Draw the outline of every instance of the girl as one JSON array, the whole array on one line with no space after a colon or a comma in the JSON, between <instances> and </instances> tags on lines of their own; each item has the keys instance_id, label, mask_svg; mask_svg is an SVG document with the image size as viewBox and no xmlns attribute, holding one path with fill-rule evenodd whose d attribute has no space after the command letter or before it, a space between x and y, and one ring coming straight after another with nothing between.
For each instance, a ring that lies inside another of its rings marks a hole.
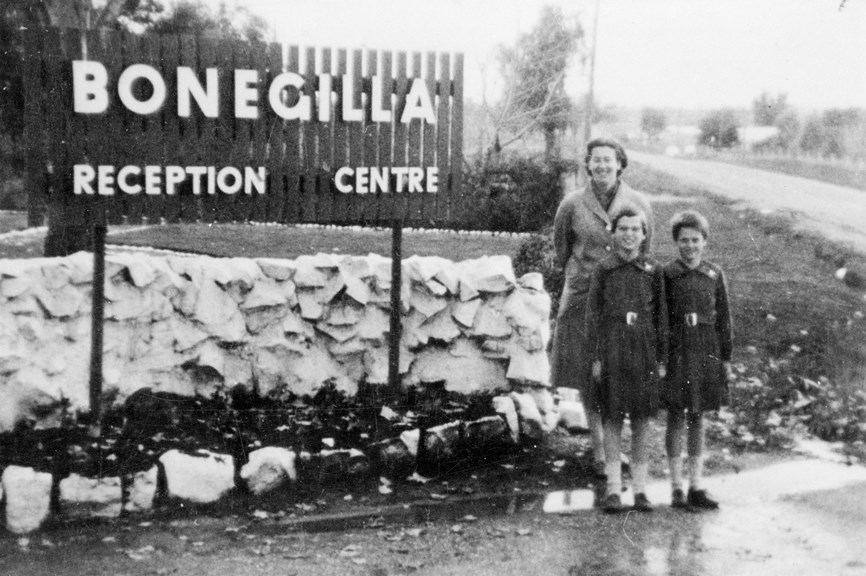
<instances>
[{"instance_id":1,"label":"girl","mask_svg":"<svg viewBox=\"0 0 866 576\"><path fill-rule=\"evenodd\" d=\"M706 219L698 212L686 211L675 215L672 221L672 234L681 256L664 268L671 333L669 375L663 386L663 402L668 411L666 446L672 480L672 506L678 508L716 509L719 505L701 486L704 434L702 412L718 410L727 400L727 381L731 379L732 325L724 274L719 267L702 259L709 231ZM682 439L688 429L687 447L689 468L689 489L687 497L683 490Z\"/></svg>"},{"instance_id":2,"label":"girl","mask_svg":"<svg viewBox=\"0 0 866 576\"><path fill-rule=\"evenodd\" d=\"M623 510L620 495L622 489L620 445L623 421L626 415L630 417L632 429L632 457L635 511L652 512L652 506L646 495L648 464L648 423L658 410L660 400L658 378L664 375L667 346L667 317L662 268L639 250L647 234L647 223L643 213L632 207L626 207L616 212L612 219L615 252L599 264L592 276L587 304L586 329L594 383L590 400L601 413L603 422L607 483L607 491L603 504L604 511L612 513Z\"/></svg>"}]
</instances>

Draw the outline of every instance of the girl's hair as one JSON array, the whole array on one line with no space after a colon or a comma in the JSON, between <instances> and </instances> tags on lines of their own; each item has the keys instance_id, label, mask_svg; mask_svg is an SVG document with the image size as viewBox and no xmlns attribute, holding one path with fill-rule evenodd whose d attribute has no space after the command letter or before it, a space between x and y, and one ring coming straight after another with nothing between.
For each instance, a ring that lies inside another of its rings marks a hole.
<instances>
[{"instance_id":1,"label":"girl's hair","mask_svg":"<svg viewBox=\"0 0 866 576\"><path fill-rule=\"evenodd\" d=\"M621 168L617 171L617 176L621 175L627 166L628 164L628 159L625 151L621 144L614 140L609 138L596 138L587 143L586 154L584 160L587 171L589 174L589 165L593 149L597 147L607 147L611 148L615 151L616 157L620 164Z\"/></svg>"},{"instance_id":2,"label":"girl's hair","mask_svg":"<svg viewBox=\"0 0 866 576\"><path fill-rule=\"evenodd\" d=\"M689 228L697 230L703 235L704 239L707 239L709 234L709 225L705 217L698 212L689 210L680 212L674 215L671 221L671 227L673 239L677 241L682 228Z\"/></svg>"},{"instance_id":3,"label":"girl's hair","mask_svg":"<svg viewBox=\"0 0 866 576\"><path fill-rule=\"evenodd\" d=\"M611 221L612 225L612 231L616 231L619 221L625 217L639 217L641 222L642 228L645 236L647 233L647 221L644 212L632 205L625 205L617 210L612 217Z\"/></svg>"}]
</instances>

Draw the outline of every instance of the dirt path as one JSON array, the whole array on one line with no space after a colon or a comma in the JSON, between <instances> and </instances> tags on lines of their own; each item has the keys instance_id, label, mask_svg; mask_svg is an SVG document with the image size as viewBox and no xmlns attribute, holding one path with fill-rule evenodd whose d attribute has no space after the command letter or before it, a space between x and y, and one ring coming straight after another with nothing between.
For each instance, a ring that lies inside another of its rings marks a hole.
<instances>
[{"instance_id":1,"label":"dirt path","mask_svg":"<svg viewBox=\"0 0 866 576\"><path fill-rule=\"evenodd\" d=\"M728 197L760 210L780 211L792 214L801 228L820 234L832 240L844 243L866 255L866 192L804 178L712 161L672 158L664 156L629 151L629 158L674 176L687 183L701 187L712 193Z\"/></svg>"}]
</instances>

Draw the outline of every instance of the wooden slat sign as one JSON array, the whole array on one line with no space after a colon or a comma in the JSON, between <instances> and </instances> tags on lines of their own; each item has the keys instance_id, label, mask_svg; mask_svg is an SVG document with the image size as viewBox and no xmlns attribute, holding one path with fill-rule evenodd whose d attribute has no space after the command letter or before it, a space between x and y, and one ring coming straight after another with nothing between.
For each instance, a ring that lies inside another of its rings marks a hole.
<instances>
[{"instance_id":1,"label":"wooden slat sign","mask_svg":"<svg viewBox=\"0 0 866 576\"><path fill-rule=\"evenodd\" d=\"M24 71L26 134L31 212L40 210L40 196L48 191L47 203L71 223L81 223L88 212L99 223L145 222L238 221L379 224L399 219L418 224L445 224L452 218L451 200L461 181L463 55L356 50L328 50L170 35L140 35L108 31L53 30L27 31Z\"/></svg>"}]
</instances>

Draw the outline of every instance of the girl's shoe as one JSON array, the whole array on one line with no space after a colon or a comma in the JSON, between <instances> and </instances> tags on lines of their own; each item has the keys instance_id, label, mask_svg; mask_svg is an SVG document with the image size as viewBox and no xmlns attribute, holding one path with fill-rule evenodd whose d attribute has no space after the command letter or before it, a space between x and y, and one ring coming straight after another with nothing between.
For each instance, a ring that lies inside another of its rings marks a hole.
<instances>
[{"instance_id":1,"label":"girl's shoe","mask_svg":"<svg viewBox=\"0 0 866 576\"><path fill-rule=\"evenodd\" d=\"M672 494L671 503L672 508L687 509L689 506L687 502L686 496L683 490L679 488L673 490Z\"/></svg>"},{"instance_id":2,"label":"girl's shoe","mask_svg":"<svg viewBox=\"0 0 866 576\"><path fill-rule=\"evenodd\" d=\"M706 491L701 489L699 490L689 489L687 500L688 507L711 510L719 509L719 503L710 497Z\"/></svg>"},{"instance_id":3,"label":"girl's shoe","mask_svg":"<svg viewBox=\"0 0 866 576\"><path fill-rule=\"evenodd\" d=\"M634 505L633 507L635 511L644 512L652 512L654 509L646 494L642 492L636 494L634 500Z\"/></svg>"},{"instance_id":4,"label":"girl's shoe","mask_svg":"<svg viewBox=\"0 0 866 576\"><path fill-rule=\"evenodd\" d=\"M605 513L612 514L618 513L624 510L621 500L620 496L617 494L608 494L605 499L603 505L603 510Z\"/></svg>"}]
</instances>

